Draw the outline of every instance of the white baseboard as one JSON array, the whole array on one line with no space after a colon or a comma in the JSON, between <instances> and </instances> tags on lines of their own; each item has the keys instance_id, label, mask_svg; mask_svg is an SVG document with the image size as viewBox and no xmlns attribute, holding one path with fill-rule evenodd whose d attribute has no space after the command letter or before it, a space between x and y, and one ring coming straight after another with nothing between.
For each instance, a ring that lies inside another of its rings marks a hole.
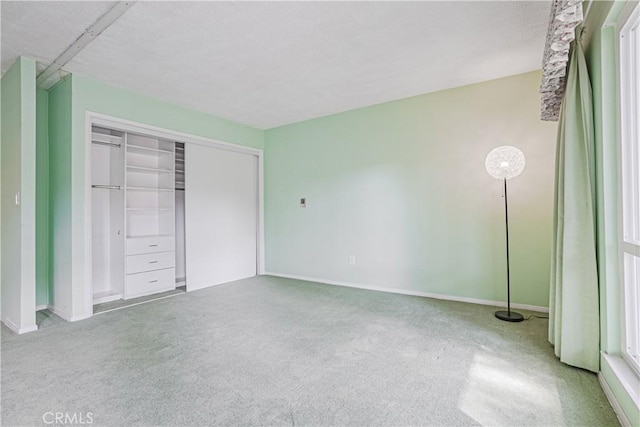
<instances>
[{"instance_id":1,"label":"white baseboard","mask_svg":"<svg viewBox=\"0 0 640 427\"><path fill-rule=\"evenodd\" d=\"M23 327L19 327L13 322L9 319L4 316L5 315L0 315L0 321L6 325L10 330L17 334L22 334L30 332L37 331L38 329L37 325L32 325Z\"/></svg>"},{"instance_id":2,"label":"white baseboard","mask_svg":"<svg viewBox=\"0 0 640 427\"><path fill-rule=\"evenodd\" d=\"M73 322L90 318L92 316L91 314L87 315L73 316L68 313L65 312L50 304L47 308L53 313L58 316L67 321L72 322Z\"/></svg>"},{"instance_id":3,"label":"white baseboard","mask_svg":"<svg viewBox=\"0 0 640 427\"><path fill-rule=\"evenodd\" d=\"M57 316L62 318L68 322L77 322L78 320L82 320L90 318L93 314L84 314L80 316L73 316L65 311L63 311L58 308L54 305L50 305L46 307L51 311L51 312Z\"/></svg>"},{"instance_id":4,"label":"white baseboard","mask_svg":"<svg viewBox=\"0 0 640 427\"><path fill-rule=\"evenodd\" d=\"M39 311L44 310L49 308L49 306L45 304L46 305L40 305L36 306L36 311Z\"/></svg>"},{"instance_id":5,"label":"white baseboard","mask_svg":"<svg viewBox=\"0 0 640 427\"><path fill-rule=\"evenodd\" d=\"M83 320L88 319L92 317L92 314L87 314L89 315L73 316L71 317L69 321L73 322Z\"/></svg>"},{"instance_id":6,"label":"white baseboard","mask_svg":"<svg viewBox=\"0 0 640 427\"><path fill-rule=\"evenodd\" d=\"M54 314L63 319L67 321L71 321L71 315L63 311L52 305L48 305L48 309Z\"/></svg>"},{"instance_id":7,"label":"white baseboard","mask_svg":"<svg viewBox=\"0 0 640 427\"><path fill-rule=\"evenodd\" d=\"M377 287L316 278L272 272L265 272L264 275L308 281L331 285L392 293L430 298L460 302L500 307L506 307L506 302L455 296L400 289ZM549 313L548 307L530 305L524 304L512 303L510 307L514 308L544 313Z\"/></svg>"},{"instance_id":8,"label":"white baseboard","mask_svg":"<svg viewBox=\"0 0 640 427\"><path fill-rule=\"evenodd\" d=\"M601 372L597 375L600 384L608 400L617 416L618 419L623 427L633 427L629 419L628 419L610 387L602 373Z\"/></svg>"}]
</instances>

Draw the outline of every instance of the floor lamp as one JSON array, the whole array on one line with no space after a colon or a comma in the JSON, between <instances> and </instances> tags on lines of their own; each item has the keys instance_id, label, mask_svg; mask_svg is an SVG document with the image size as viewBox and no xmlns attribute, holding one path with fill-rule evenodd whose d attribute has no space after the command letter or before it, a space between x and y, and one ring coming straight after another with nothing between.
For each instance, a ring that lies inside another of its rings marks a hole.
<instances>
[{"instance_id":1,"label":"floor lamp","mask_svg":"<svg viewBox=\"0 0 640 427\"><path fill-rule=\"evenodd\" d=\"M509 241L508 211L507 192L507 180L511 179L519 175L523 170L525 166L525 156L520 150L512 146L502 146L494 149L488 154L485 163L486 170L493 178L503 180L504 184L505 227L506 241L507 281L507 311L501 310L495 312L495 317L503 321L516 322L524 321L522 314L511 311L510 302L510 286Z\"/></svg>"}]
</instances>

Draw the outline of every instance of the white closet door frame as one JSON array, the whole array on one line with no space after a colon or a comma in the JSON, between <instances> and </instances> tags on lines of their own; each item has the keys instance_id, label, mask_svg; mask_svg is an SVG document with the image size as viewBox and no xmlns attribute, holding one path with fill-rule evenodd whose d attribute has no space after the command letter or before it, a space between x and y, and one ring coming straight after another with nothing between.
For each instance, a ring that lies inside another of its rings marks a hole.
<instances>
[{"instance_id":1,"label":"white closet door frame","mask_svg":"<svg viewBox=\"0 0 640 427\"><path fill-rule=\"evenodd\" d=\"M256 248L257 254L256 258L257 262L256 269L258 275L264 274L264 196L263 173L263 150L227 142L220 141L146 124L136 122L86 110L85 117L85 154L84 199L83 203L84 213L84 276L85 282L83 299L85 308L85 315L73 320L79 320L93 315L92 268L92 222L91 181L92 172L91 151L91 134L93 125L101 126L122 131L140 133L160 138L168 139L191 144L196 144L223 150L253 155L257 157L258 200Z\"/></svg>"}]
</instances>

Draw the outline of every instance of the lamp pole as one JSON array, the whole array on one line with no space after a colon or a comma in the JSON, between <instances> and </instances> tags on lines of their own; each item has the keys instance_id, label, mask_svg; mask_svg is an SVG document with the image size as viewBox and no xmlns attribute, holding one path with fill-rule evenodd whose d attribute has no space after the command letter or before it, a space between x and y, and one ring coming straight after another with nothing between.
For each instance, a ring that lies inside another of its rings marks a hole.
<instances>
[{"instance_id":1,"label":"lamp pole","mask_svg":"<svg viewBox=\"0 0 640 427\"><path fill-rule=\"evenodd\" d=\"M504 194L505 216L505 224L506 246L507 274L507 301L508 315L511 316L510 303L510 271L509 248L509 236L508 213L507 188L507 180L508 179L504 178Z\"/></svg>"},{"instance_id":2,"label":"lamp pole","mask_svg":"<svg viewBox=\"0 0 640 427\"><path fill-rule=\"evenodd\" d=\"M523 316L519 313L511 312L510 307L510 270L509 247L509 236L508 213L507 183L507 177L503 178L504 186L505 223L506 250L507 272L507 311L497 311L495 314L496 318L506 321L513 322L519 322L524 320Z\"/></svg>"}]
</instances>

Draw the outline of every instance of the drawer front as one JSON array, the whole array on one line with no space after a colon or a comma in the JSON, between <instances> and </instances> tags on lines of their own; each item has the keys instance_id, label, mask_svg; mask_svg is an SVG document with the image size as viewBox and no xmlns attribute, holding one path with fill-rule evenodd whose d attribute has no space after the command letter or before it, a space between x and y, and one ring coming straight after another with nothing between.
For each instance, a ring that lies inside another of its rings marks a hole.
<instances>
[{"instance_id":1,"label":"drawer front","mask_svg":"<svg viewBox=\"0 0 640 427\"><path fill-rule=\"evenodd\" d=\"M161 252L146 254L127 256L127 274L137 273L155 270L175 267L175 252Z\"/></svg>"},{"instance_id":2,"label":"drawer front","mask_svg":"<svg viewBox=\"0 0 640 427\"><path fill-rule=\"evenodd\" d=\"M125 299L127 299L175 289L175 268L170 268L168 269L158 270L142 273L130 274L126 276Z\"/></svg>"},{"instance_id":3,"label":"drawer front","mask_svg":"<svg viewBox=\"0 0 640 427\"><path fill-rule=\"evenodd\" d=\"M175 251L174 236L158 236L156 237L132 238L127 239L126 245L127 247L127 255L132 255L149 253Z\"/></svg>"}]
</instances>

